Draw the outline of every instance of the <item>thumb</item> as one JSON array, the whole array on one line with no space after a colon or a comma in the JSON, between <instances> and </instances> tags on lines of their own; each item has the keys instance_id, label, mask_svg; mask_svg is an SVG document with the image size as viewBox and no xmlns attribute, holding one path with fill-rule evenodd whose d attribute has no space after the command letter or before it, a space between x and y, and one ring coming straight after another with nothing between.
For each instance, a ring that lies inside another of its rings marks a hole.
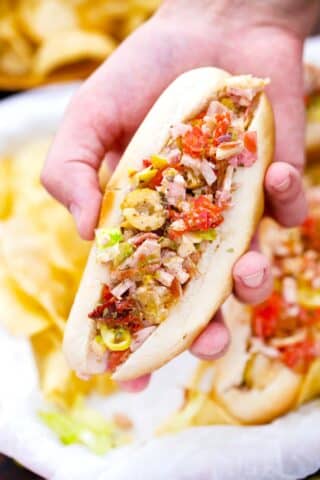
<instances>
[{"instance_id":1,"label":"thumb","mask_svg":"<svg viewBox=\"0 0 320 480\"><path fill-rule=\"evenodd\" d=\"M42 183L51 195L68 208L75 220L79 232L83 239L89 240L93 238L93 232L98 220L102 196L99 186L98 177L98 170L107 150L111 148L117 137L120 129L118 118L116 113L115 92L107 91L102 78L98 70L75 94L67 110L60 128L49 151L41 176Z\"/></svg>"}]
</instances>

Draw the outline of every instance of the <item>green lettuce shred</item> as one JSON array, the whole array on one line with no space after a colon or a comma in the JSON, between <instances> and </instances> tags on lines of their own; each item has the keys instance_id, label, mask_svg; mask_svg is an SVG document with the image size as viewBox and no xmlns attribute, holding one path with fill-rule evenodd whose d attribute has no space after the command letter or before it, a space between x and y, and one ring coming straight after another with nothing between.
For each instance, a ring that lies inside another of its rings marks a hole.
<instances>
[{"instance_id":1,"label":"green lettuce shred","mask_svg":"<svg viewBox=\"0 0 320 480\"><path fill-rule=\"evenodd\" d=\"M129 439L128 435L119 429L114 422L106 420L104 416L94 410L86 407L82 399L78 399L75 405L69 412L47 411L40 411L38 414L43 423L55 433L64 445L81 444L85 446L97 455L104 455L110 450L128 443Z\"/></svg>"}]
</instances>

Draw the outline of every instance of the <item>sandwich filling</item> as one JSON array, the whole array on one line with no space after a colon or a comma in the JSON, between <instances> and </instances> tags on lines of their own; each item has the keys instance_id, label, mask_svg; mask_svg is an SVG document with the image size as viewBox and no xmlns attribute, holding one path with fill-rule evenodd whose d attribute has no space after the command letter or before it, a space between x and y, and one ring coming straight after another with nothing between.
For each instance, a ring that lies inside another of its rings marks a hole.
<instances>
[{"instance_id":1,"label":"sandwich filling","mask_svg":"<svg viewBox=\"0 0 320 480\"><path fill-rule=\"evenodd\" d=\"M96 333L91 348L98 355L108 354L107 368L112 371L143 343L167 317L170 309L183 295L188 284L198 273L198 263L208 244L215 242L219 243L220 227L223 223L225 211L232 208L232 196L237 187L234 181L234 175L237 169L249 168L257 161L257 132L248 129L266 82L252 77L240 77L231 77L202 112L187 121L171 126L168 141L161 151L141 160L141 169L128 171L131 187L121 205L121 223L113 228L100 228L96 230L96 243L97 261L105 264L109 274L108 283L103 284L99 302L87 316L95 321Z\"/></svg>"},{"instance_id":2,"label":"sandwich filling","mask_svg":"<svg viewBox=\"0 0 320 480\"><path fill-rule=\"evenodd\" d=\"M251 323L251 335L247 349L249 357L245 371L245 384L249 387L270 373L276 362L280 362L299 374L305 374L313 361L320 356L320 212L318 207L320 198L320 191L314 188L308 193L315 198L316 202L311 206L309 216L300 228L278 231L273 235L274 242L271 246L272 250L272 261L275 280L273 293L268 300L252 308Z\"/></svg>"}]
</instances>

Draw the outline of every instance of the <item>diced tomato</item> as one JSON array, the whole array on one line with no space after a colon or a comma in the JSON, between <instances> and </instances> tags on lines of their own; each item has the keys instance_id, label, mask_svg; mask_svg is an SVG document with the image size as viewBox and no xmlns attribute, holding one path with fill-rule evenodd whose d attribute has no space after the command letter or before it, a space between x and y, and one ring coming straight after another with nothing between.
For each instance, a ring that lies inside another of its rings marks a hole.
<instances>
[{"instance_id":1,"label":"diced tomato","mask_svg":"<svg viewBox=\"0 0 320 480\"><path fill-rule=\"evenodd\" d=\"M246 149L250 152L254 154L257 152L257 133L252 131L249 131L244 134L244 145Z\"/></svg>"},{"instance_id":2,"label":"diced tomato","mask_svg":"<svg viewBox=\"0 0 320 480\"><path fill-rule=\"evenodd\" d=\"M283 301L279 293L274 292L266 301L254 307L253 306L252 321L252 326L254 335L259 337L263 339L267 339L272 337L276 334L278 323L283 305Z\"/></svg>"},{"instance_id":3,"label":"diced tomato","mask_svg":"<svg viewBox=\"0 0 320 480\"><path fill-rule=\"evenodd\" d=\"M102 302L107 302L113 298L113 296L108 285L104 284L103 287L101 298Z\"/></svg>"},{"instance_id":4,"label":"diced tomato","mask_svg":"<svg viewBox=\"0 0 320 480\"><path fill-rule=\"evenodd\" d=\"M220 114L216 114L215 117L216 123L217 125L214 132L214 145L217 146L219 142L219 137L220 137L227 134L229 128L231 123L231 116L229 112L225 112Z\"/></svg>"},{"instance_id":5,"label":"diced tomato","mask_svg":"<svg viewBox=\"0 0 320 480\"><path fill-rule=\"evenodd\" d=\"M163 170L158 170L158 171L154 177L148 182L148 187L153 188L157 187L157 186L161 185L161 184L163 177Z\"/></svg>"},{"instance_id":6,"label":"diced tomato","mask_svg":"<svg viewBox=\"0 0 320 480\"><path fill-rule=\"evenodd\" d=\"M169 229L169 235L171 239L176 239L184 233L190 231L205 231L211 228L215 228L222 223L223 219L222 213L223 209L214 204L205 196L202 195L191 201L190 210L189 212L179 213L172 209L169 214L169 218L173 220L182 219L187 227L183 230L176 231L173 229Z\"/></svg>"},{"instance_id":7,"label":"diced tomato","mask_svg":"<svg viewBox=\"0 0 320 480\"><path fill-rule=\"evenodd\" d=\"M193 157L197 157L201 156L201 154L205 152L205 149L208 143L208 136L203 133L201 129L197 126L193 126L191 131L189 131L182 137L181 142L183 152Z\"/></svg>"},{"instance_id":8,"label":"diced tomato","mask_svg":"<svg viewBox=\"0 0 320 480\"><path fill-rule=\"evenodd\" d=\"M170 291L175 298L179 298L182 294L182 287L180 283L176 277L175 277L170 287Z\"/></svg>"},{"instance_id":9,"label":"diced tomato","mask_svg":"<svg viewBox=\"0 0 320 480\"><path fill-rule=\"evenodd\" d=\"M217 226L223 221L222 211L221 207L219 207L211 202L206 196L200 196L193 200L190 212L183 214L183 219L187 227L187 231L204 231Z\"/></svg>"},{"instance_id":10,"label":"diced tomato","mask_svg":"<svg viewBox=\"0 0 320 480\"><path fill-rule=\"evenodd\" d=\"M195 117L194 117L190 123L194 126L196 126L201 127L204 122L203 119L206 114L206 111L202 111Z\"/></svg>"},{"instance_id":11,"label":"diced tomato","mask_svg":"<svg viewBox=\"0 0 320 480\"><path fill-rule=\"evenodd\" d=\"M107 368L108 366L108 371L113 372L114 372L117 367L127 359L130 353L130 349L126 349L128 350L120 351L110 351L108 357L108 361Z\"/></svg>"},{"instance_id":12,"label":"diced tomato","mask_svg":"<svg viewBox=\"0 0 320 480\"><path fill-rule=\"evenodd\" d=\"M151 160L149 159L144 159L143 162L143 167L146 168L150 166L151 166Z\"/></svg>"},{"instance_id":13,"label":"diced tomato","mask_svg":"<svg viewBox=\"0 0 320 480\"><path fill-rule=\"evenodd\" d=\"M320 308L310 309L306 309L300 308L299 319L300 319L300 323L304 326L311 326L316 324L320 324Z\"/></svg>"},{"instance_id":14,"label":"diced tomato","mask_svg":"<svg viewBox=\"0 0 320 480\"><path fill-rule=\"evenodd\" d=\"M294 344L280 349L281 353L281 359L288 367L293 369L299 373L306 373L311 363L316 356L315 347L315 342L311 339L306 339L306 341L298 342Z\"/></svg>"},{"instance_id":15,"label":"diced tomato","mask_svg":"<svg viewBox=\"0 0 320 480\"><path fill-rule=\"evenodd\" d=\"M304 222L301 227L301 231L307 248L311 248L319 251L320 249L320 221L315 218L311 217L307 217L307 218Z\"/></svg>"}]
</instances>

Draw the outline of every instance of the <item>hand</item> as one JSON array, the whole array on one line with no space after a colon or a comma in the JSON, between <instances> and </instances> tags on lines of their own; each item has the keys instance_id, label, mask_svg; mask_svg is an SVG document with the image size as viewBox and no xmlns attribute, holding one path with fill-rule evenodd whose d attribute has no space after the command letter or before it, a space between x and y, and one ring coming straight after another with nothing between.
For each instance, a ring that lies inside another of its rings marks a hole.
<instances>
[{"instance_id":1,"label":"hand","mask_svg":"<svg viewBox=\"0 0 320 480\"><path fill-rule=\"evenodd\" d=\"M293 226L301 222L306 214L306 204L301 181L304 158L304 117L302 63L302 49L303 39L311 25L315 7L311 1L301 12L298 8L299 0L283 1L280 8L275 1L255 2L228 0L191 2L187 0L170 0L164 4L155 16L127 39L117 50L81 87L72 100L52 147L42 174L42 182L49 192L69 209L74 217L81 236L91 240L97 222L102 195L98 187L97 171L106 153L110 165L115 165L134 132L158 96L170 82L183 72L196 67L211 65L225 69L233 73L250 73L272 79L268 92L275 110L277 138L275 162L269 168L265 181L267 208L283 226ZM243 302L256 303L267 297L273 287L269 263L260 253L252 251L245 254L235 265L233 272L235 294ZM191 351L200 358L211 359L223 354L229 342L229 335L219 313L193 344ZM146 386L149 375L126 384L125 388L136 391ZM296 6L290 14L285 11L285 5L290 3Z\"/></svg>"}]
</instances>

